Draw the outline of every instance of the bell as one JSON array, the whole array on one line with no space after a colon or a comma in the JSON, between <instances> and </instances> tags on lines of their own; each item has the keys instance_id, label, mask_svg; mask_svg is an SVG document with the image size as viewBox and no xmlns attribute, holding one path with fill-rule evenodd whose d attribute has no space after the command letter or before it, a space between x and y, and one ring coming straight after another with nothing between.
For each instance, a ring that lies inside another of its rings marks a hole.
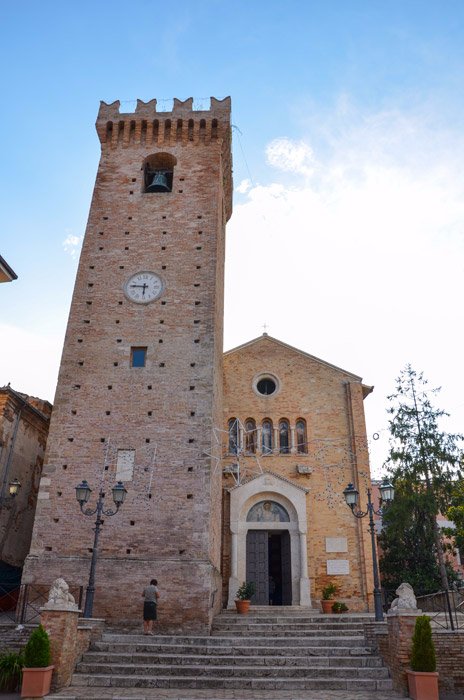
<instances>
[{"instance_id":1,"label":"bell","mask_svg":"<svg viewBox=\"0 0 464 700\"><path fill-rule=\"evenodd\" d=\"M146 192L169 192L170 190L167 179L165 171L155 171L151 184L146 188Z\"/></svg>"}]
</instances>

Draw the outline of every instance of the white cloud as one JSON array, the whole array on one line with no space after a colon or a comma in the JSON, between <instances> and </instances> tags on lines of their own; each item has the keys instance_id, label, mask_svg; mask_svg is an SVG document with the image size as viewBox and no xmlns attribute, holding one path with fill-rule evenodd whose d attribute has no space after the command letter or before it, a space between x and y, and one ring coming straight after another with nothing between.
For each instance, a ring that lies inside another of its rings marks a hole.
<instances>
[{"instance_id":1,"label":"white cloud","mask_svg":"<svg viewBox=\"0 0 464 700\"><path fill-rule=\"evenodd\" d=\"M77 236L67 231L68 234L62 243L64 251L69 254L72 258L76 258L79 253L81 245L83 240L83 236Z\"/></svg>"},{"instance_id":2,"label":"white cloud","mask_svg":"<svg viewBox=\"0 0 464 700\"><path fill-rule=\"evenodd\" d=\"M364 376L367 383L376 384L376 392L366 400L369 430L386 435L386 395L392 391L394 379L407 361L426 374L431 384L445 387L438 401L453 414L455 423L448 429L457 431L464 420L464 411L456 380L461 367L462 303L464 209L463 136L442 131L425 115L407 115L392 111L363 116L349 111L346 101L341 111L311 130L311 140L293 142L288 139L276 139L265 149L270 163L281 167L274 182L249 188L244 202L236 205L228 230L226 297L226 348L261 334L263 321L268 321L270 334L337 365ZM385 439L373 444L377 470L385 457ZM303 177L288 184L282 171L300 173Z\"/></svg>"},{"instance_id":3,"label":"white cloud","mask_svg":"<svg viewBox=\"0 0 464 700\"><path fill-rule=\"evenodd\" d=\"M250 189L252 185L251 181L248 179L243 179L235 189L239 193L243 194L247 193Z\"/></svg>"},{"instance_id":4,"label":"white cloud","mask_svg":"<svg viewBox=\"0 0 464 700\"><path fill-rule=\"evenodd\" d=\"M313 175L315 164L314 157L312 149L309 144L303 141L293 141L287 138L278 138L269 143L266 149L267 162L274 167L284 171L302 174L308 176Z\"/></svg>"}]
</instances>

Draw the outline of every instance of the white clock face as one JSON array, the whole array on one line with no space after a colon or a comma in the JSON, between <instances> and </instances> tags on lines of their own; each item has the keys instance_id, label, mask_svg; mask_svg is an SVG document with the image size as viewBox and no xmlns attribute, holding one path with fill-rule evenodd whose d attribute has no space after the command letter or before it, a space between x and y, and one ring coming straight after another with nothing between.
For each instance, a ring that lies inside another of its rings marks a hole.
<instances>
[{"instance_id":1,"label":"white clock face","mask_svg":"<svg viewBox=\"0 0 464 700\"><path fill-rule=\"evenodd\" d=\"M155 273L147 271L143 271L132 275L127 281L124 286L124 292L127 298L136 303L142 304L146 304L151 302L158 298L162 293L164 288L164 284L161 278Z\"/></svg>"}]
</instances>

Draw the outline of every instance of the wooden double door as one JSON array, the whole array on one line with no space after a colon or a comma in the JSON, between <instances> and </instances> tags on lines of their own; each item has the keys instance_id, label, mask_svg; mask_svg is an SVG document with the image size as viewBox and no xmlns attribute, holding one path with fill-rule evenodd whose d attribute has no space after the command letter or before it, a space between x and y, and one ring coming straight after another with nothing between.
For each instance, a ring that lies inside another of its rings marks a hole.
<instances>
[{"instance_id":1,"label":"wooden double door","mask_svg":"<svg viewBox=\"0 0 464 700\"><path fill-rule=\"evenodd\" d=\"M258 605L292 605L291 551L290 546L290 535L288 530L248 530L246 544L246 581L254 581L256 588L256 592L252 599L252 603Z\"/></svg>"}]
</instances>

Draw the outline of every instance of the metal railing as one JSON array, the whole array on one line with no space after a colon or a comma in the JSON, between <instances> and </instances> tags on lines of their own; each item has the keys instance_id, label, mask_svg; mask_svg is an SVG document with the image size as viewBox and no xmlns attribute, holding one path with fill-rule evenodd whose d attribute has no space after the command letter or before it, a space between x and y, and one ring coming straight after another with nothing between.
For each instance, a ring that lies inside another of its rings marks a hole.
<instances>
[{"instance_id":1,"label":"metal railing","mask_svg":"<svg viewBox=\"0 0 464 700\"><path fill-rule=\"evenodd\" d=\"M50 584L21 584L15 587L11 583L3 584L0 580L0 621L13 622L17 624L31 624L38 623L40 618L40 608L43 607L48 600L48 595L50 588ZM82 609L83 596L84 590L84 586L73 586L69 591L74 597L79 609Z\"/></svg>"}]
</instances>

